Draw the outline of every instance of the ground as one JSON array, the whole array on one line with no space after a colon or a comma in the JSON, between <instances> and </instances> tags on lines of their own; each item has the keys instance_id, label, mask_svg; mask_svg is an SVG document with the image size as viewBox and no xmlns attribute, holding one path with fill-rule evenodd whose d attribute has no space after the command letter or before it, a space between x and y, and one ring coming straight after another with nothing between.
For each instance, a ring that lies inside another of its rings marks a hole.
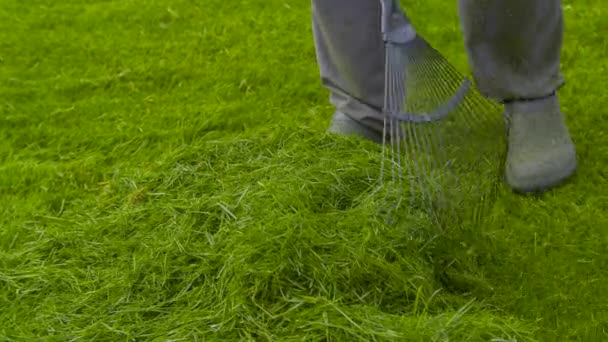
<instances>
[{"instance_id":1,"label":"ground","mask_svg":"<svg viewBox=\"0 0 608 342\"><path fill-rule=\"evenodd\" d=\"M581 159L578 174L564 186L539 197L519 196L501 187L488 224L476 230L456 229L441 233L424 215L404 217L395 225L378 216L378 202L368 191L379 174L380 147L360 140L329 135L324 132L332 113L317 76L308 1L274 0L225 1L164 0L3 0L0 6L0 340L210 341L214 340L301 341L503 341L608 341L608 198L607 194L608 160L605 80L607 48L608 6L599 0L564 0L567 29L562 67L568 84L559 93ZM419 31L464 72L468 71L459 31L456 5L439 0L404 1ZM453 265L447 278L436 256Z\"/></svg>"}]
</instances>

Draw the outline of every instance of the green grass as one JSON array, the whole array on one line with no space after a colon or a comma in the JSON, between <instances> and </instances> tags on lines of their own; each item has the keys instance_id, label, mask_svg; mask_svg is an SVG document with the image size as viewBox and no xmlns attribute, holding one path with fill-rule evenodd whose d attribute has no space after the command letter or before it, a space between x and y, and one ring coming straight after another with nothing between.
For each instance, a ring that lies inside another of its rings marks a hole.
<instances>
[{"instance_id":1,"label":"green grass","mask_svg":"<svg viewBox=\"0 0 608 342\"><path fill-rule=\"evenodd\" d=\"M309 1L78 0L2 0L0 14L0 340L209 341L213 340L302 341L503 341L608 341L608 198L607 194L608 160L605 82L607 49L608 7L601 1L565 1L567 28L563 64L568 84L560 93L580 156L580 171L570 183L541 197L520 197L502 188L487 225L479 229L453 229L441 234L422 213L404 213L391 225L378 215L380 200L368 193L379 173L380 149L371 143L324 134L332 110L320 85L310 30ZM463 71L467 69L455 7L439 0L406 2L418 29Z\"/></svg>"}]
</instances>

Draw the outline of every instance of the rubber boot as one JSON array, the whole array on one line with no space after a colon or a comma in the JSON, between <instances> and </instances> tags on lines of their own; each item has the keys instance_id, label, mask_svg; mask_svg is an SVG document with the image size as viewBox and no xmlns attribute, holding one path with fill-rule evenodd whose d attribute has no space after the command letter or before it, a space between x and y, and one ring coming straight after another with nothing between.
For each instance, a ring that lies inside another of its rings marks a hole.
<instances>
[{"instance_id":1,"label":"rubber boot","mask_svg":"<svg viewBox=\"0 0 608 342\"><path fill-rule=\"evenodd\" d=\"M365 124L351 118L343 113L336 111L328 130L331 133L350 136L356 136L370 140L379 144L382 144L383 140L383 128L373 126L378 126L378 124L369 123Z\"/></svg>"},{"instance_id":2,"label":"rubber boot","mask_svg":"<svg viewBox=\"0 0 608 342\"><path fill-rule=\"evenodd\" d=\"M508 151L506 165L506 181L515 192L529 193L543 192L559 185L572 176L577 168L577 160L575 146L565 122L564 114L561 112L558 97L554 95L547 98L530 101L518 101L507 103L505 106L508 125Z\"/></svg>"}]
</instances>

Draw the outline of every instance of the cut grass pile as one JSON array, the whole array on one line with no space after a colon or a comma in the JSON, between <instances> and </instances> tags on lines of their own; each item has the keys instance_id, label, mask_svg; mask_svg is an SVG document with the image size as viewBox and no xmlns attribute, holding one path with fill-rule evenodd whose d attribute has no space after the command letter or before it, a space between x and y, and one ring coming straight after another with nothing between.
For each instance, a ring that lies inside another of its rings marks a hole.
<instances>
[{"instance_id":1,"label":"cut grass pile","mask_svg":"<svg viewBox=\"0 0 608 342\"><path fill-rule=\"evenodd\" d=\"M326 92L320 87L311 38L308 2L274 0L235 2L215 0L49 1L3 0L0 15L0 340L139 340L424 341L600 341L608 338L608 243L607 148L604 91L607 5L596 1L565 1L568 28L563 63L569 85L560 92L580 154L580 172L568 185L538 198L520 197L503 188L485 227L460 226L441 232L421 212L404 212L388 223L378 212L382 199L369 193L379 174L380 148L374 144L323 133L331 114ZM462 69L466 70L455 9L437 1L408 1L408 8L421 31Z\"/></svg>"}]
</instances>

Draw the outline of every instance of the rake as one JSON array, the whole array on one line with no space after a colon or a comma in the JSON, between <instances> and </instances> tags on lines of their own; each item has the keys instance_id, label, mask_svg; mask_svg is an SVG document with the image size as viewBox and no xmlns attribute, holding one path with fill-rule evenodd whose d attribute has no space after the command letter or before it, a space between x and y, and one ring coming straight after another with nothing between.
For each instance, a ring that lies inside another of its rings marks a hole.
<instances>
[{"instance_id":1,"label":"rake","mask_svg":"<svg viewBox=\"0 0 608 342\"><path fill-rule=\"evenodd\" d=\"M471 223L480 223L496 190L506 149L504 123L500 106L480 93L469 79L463 75L423 38L415 32L400 8L398 0L380 0L382 8L381 30L385 44L385 83L383 145L383 153L380 186L390 186L386 196L395 202L388 208L395 209L402 206L404 198L409 198L409 207L429 214L444 226L456 224L458 220L465 220ZM402 24L405 17L407 25Z\"/></svg>"}]
</instances>

